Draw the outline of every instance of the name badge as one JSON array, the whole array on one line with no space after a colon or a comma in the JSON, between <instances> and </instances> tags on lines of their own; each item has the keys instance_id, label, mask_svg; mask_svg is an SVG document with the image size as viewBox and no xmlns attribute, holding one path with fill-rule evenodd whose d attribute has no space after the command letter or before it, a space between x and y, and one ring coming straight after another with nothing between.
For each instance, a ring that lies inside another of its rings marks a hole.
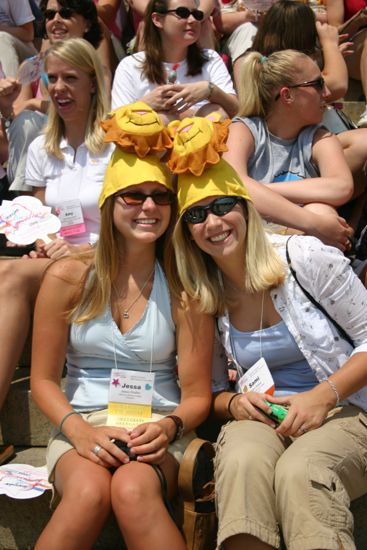
<instances>
[{"instance_id":1,"label":"name badge","mask_svg":"<svg viewBox=\"0 0 367 550\"><path fill-rule=\"evenodd\" d=\"M85 233L86 229L81 204L79 199L72 200L63 202L58 208L57 211L62 226L60 232L61 237L66 237L80 234Z\"/></svg>"},{"instance_id":2,"label":"name badge","mask_svg":"<svg viewBox=\"0 0 367 550\"><path fill-rule=\"evenodd\" d=\"M111 373L108 408L107 425L114 426L123 427L130 430L143 423L152 420L152 405L155 373L151 373L136 371L125 371L117 369L113 369Z\"/></svg>"},{"instance_id":3,"label":"name badge","mask_svg":"<svg viewBox=\"0 0 367 550\"><path fill-rule=\"evenodd\" d=\"M265 393L273 395L275 388L274 381L266 362L264 358L260 358L252 367L250 367L238 381L238 390L243 393L250 391L261 393Z\"/></svg>"}]
</instances>

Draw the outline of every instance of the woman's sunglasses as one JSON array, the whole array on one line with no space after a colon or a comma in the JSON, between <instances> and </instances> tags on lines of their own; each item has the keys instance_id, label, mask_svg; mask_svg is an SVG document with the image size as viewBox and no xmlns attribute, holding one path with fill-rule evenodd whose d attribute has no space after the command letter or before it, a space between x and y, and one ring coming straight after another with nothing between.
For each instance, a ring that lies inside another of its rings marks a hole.
<instances>
[{"instance_id":1,"label":"woman's sunglasses","mask_svg":"<svg viewBox=\"0 0 367 550\"><path fill-rule=\"evenodd\" d=\"M290 85L286 86L286 87L291 89L292 88L309 87L313 87L321 92L324 89L325 85L325 81L324 79L321 75L320 77L314 80L308 81L306 81L302 83ZM279 99L280 95L280 93L279 92L275 98L275 101Z\"/></svg>"},{"instance_id":2,"label":"woman's sunglasses","mask_svg":"<svg viewBox=\"0 0 367 550\"><path fill-rule=\"evenodd\" d=\"M64 19L69 19L73 16L74 12L72 9L66 7L64 8L59 9L61 10L47 9L45 12L45 19L49 21L54 19L57 13L60 17Z\"/></svg>"},{"instance_id":3,"label":"woman's sunglasses","mask_svg":"<svg viewBox=\"0 0 367 550\"><path fill-rule=\"evenodd\" d=\"M181 19L187 19L192 15L196 21L202 21L204 17L204 12L198 9L195 9L191 10L186 7L176 7L178 8L167 10L157 10L157 13L163 14L173 13L176 15Z\"/></svg>"},{"instance_id":4,"label":"woman's sunglasses","mask_svg":"<svg viewBox=\"0 0 367 550\"><path fill-rule=\"evenodd\" d=\"M183 217L184 221L188 223L195 224L203 223L206 219L209 211L218 216L223 216L230 212L234 207L241 199L240 197L230 196L217 198L207 205L203 206L194 206L190 208L184 213Z\"/></svg>"},{"instance_id":5,"label":"woman's sunglasses","mask_svg":"<svg viewBox=\"0 0 367 550\"><path fill-rule=\"evenodd\" d=\"M145 202L147 198L151 198L156 205L164 206L172 203L174 199L174 195L168 191L162 192L158 192L151 194L146 194L139 192L130 192L126 191L115 196L118 198L120 198L128 205L132 205L134 206L141 205Z\"/></svg>"}]
</instances>

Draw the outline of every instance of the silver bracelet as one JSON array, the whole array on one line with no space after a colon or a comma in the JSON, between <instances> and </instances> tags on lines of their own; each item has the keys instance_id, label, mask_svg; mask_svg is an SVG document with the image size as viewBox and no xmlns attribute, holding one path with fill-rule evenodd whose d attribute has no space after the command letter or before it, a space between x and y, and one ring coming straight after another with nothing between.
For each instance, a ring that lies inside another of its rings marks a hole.
<instances>
[{"instance_id":1,"label":"silver bracelet","mask_svg":"<svg viewBox=\"0 0 367 550\"><path fill-rule=\"evenodd\" d=\"M58 428L60 433L62 433L62 428L64 423L68 417L75 414L80 415L80 413L74 410L67 413L63 416L61 420Z\"/></svg>"},{"instance_id":2,"label":"silver bracelet","mask_svg":"<svg viewBox=\"0 0 367 550\"><path fill-rule=\"evenodd\" d=\"M339 405L340 401L340 396L336 386L334 382L328 378L325 381L327 382L334 393L335 393L336 399L335 407L337 407Z\"/></svg>"}]
</instances>

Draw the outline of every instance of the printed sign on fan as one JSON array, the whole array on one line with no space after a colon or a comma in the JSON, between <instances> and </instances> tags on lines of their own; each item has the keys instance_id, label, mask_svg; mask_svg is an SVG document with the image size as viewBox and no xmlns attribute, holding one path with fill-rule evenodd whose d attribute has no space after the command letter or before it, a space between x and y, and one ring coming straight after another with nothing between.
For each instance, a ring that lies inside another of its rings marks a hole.
<instances>
[{"instance_id":1,"label":"printed sign on fan","mask_svg":"<svg viewBox=\"0 0 367 550\"><path fill-rule=\"evenodd\" d=\"M29 196L21 196L10 201L4 200L0 207L0 233L4 234L10 242L22 246L31 244L40 239L47 243L52 242L48 235L53 234L58 232L61 226L60 219L51 213L51 208L43 205L39 199Z\"/></svg>"}]
</instances>

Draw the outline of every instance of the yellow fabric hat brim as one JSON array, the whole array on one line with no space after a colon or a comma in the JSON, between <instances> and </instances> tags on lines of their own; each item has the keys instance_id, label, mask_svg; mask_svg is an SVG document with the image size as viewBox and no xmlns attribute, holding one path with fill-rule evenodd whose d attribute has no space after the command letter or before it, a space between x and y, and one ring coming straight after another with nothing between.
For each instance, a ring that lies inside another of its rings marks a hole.
<instances>
[{"instance_id":1,"label":"yellow fabric hat brim","mask_svg":"<svg viewBox=\"0 0 367 550\"><path fill-rule=\"evenodd\" d=\"M117 146L111 157L105 173L104 182L101 194L99 198L99 207L101 208L107 198L124 189L130 186L148 182L156 182L165 186L168 190L172 191L172 175L163 163L156 157L152 155L141 159L134 154L124 152Z\"/></svg>"},{"instance_id":2,"label":"yellow fabric hat brim","mask_svg":"<svg viewBox=\"0 0 367 550\"><path fill-rule=\"evenodd\" d=\"M206 198L214 196L238 196L246 200L252 201L246 188L237 173L225 160L221 159L219 163L206 169L200 177L185 173L178 176L178 193L177 191L179 214L181 215L192 205Z\"/></svg>"}]
</instances>

